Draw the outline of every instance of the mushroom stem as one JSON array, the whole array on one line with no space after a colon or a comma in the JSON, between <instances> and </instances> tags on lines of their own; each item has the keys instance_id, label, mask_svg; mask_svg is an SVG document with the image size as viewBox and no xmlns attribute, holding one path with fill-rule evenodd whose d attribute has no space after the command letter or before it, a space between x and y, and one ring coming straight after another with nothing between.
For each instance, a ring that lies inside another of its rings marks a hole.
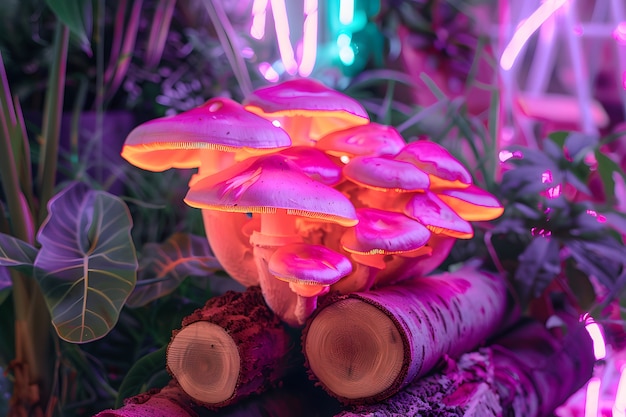
<instances>
[{"instance_id":1,"label":"mushroom stem","mask_svg":"<svg viewBox=\"0 0 626 417\"><path fill-rule=\"evenodd\" d=\"M297 295L296 303L294 313L295 321L298 326L303 326L306 322L306 320L310 317L317 307L317 300L318 296L313 296L309 297Z\"/></svg>"},{"instance_id":2,"label":"mushroom stem","mask_svg":"<svg viewBox=\"0 0 626 417\"><path fill-rule=\"evenodd\" d=\"M313 146L315 142L311 139L311 135L312 117L297 116L296 117L286 118L283 119L282 124L283 129L288 133L292 140L292 145Z\"/></svg>"},{"instance_id":3,"label":"mushroom stem","mask_svg":"<svg viewBox=\"0 0 626 417\"><path fill-rule=\"evenodd\" d=\"M258 273L254 259L252 247L249 242L249 238L243 232L244 226L252 221L243 213L237 213L219 212L202 208L202 214L205 230L211 249L225 271L234 279L246 287L255 285L259 285Z\"/></svg>"},{"instance_id":4,"label":"mushroom stem","mask_svg":"<svg viewBox=\"0 0 626 417\"><path fill-rule=\"evenodd\" d=\"M288 215L286 209L277 209L275 213L261 214L261 228L260 230L263 235L280 238L284 236L287 237L294 235L296 228L295 216Z\"/></svg>"},{"instance_id":5,"label":"mushroom stem","mask_svg":"<svg viewBox=\"0 0 626 417\"><path fill-rule=\"evenodd\" d=\"M285 322L292 326L299 326L294 314L297 302L296 295L289 287L289 283L276 279L270 272L268 266L269 259L278 247L292 243L300 242L301 238L297 235L285 236L281 236L267 235L261 232L254 231L251 236L250 241L253 247L253 255L259 278L259 284L261 288L263 296L267 304L273 312Z\"/></svg>"}]
</instances>

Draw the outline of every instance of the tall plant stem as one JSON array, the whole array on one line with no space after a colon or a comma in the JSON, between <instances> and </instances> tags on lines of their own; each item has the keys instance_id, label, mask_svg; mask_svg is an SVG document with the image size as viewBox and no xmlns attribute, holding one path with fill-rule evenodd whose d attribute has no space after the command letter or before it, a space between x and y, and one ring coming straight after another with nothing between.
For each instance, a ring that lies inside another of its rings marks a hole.
<instances>
[{"instance_id":1,"label":"tall plant stem","mask_svg":"<svg viewBox=\"0 0 626 417\"><path fill-rule=\"evenodd\" d=\"M204 3L210 18L214 26L220 42L223 48L244 96L246 96L252 92L252 83L244 61L240 53L236 49L235 40L236 38L234 30L230 22L219 1L205 0Z\"/></svg>"},{"instance_id":2,"label":"tall plant stem","mask_svg":"<svg viewBox=\"0 0 626 417\"><path fill-rule=\"evenodd\" d=\"M42 133L43 143L37 181L40 197L39 225L47 215L47 210L46 206L53 194L55 183L58 159L59 136L64 97L63 91L65 83L69 36L69 28L58 21L54 40L54 58L48 82L44 112L44 117Z\"/></svg>"}]
</instances>

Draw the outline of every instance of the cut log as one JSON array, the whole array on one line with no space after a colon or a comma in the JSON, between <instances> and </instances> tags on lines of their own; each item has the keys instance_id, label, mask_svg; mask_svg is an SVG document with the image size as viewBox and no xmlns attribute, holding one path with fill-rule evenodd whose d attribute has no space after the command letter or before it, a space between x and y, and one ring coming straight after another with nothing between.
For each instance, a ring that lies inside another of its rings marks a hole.
<instances>
[{"instance_id":1,"label":"cut log","mask_svg":"<svg viewBox=\"0 0 626 417\"><path fill-rule=\"evenodd\" d=\"M447 355L454 359L480 345L502 325L507 315L508 306L506 285L503 278L467 266L455 272L415 279L372 291L339 296L318 309L303 332L303 348L307 365L311 374L327 392L347 404L362 404L379 402L393 395L408 384L432 370Z\"/></svg>"},{"instance_id":2,"label":"cut log","mask_svg":"<svg viewBox=\"0 0 626 417\"><path fill-rule=\"evenodd\" d=\"M450 359L441 371L418 380L410 384L394 396L377 404L355 406L349 411L342 411L337 417L495 417L504 415L514 417L551 417L555 409L587 382L592 374L594 360L592 342L582 325L571 325L565 338L552 335L541 323L529 320L523 320L493 344L479 351L464 354L456 363Z\"/></svg>"},{"instance_id":3,"label":"cut log","mask_svg":"<svg viewBox=\"0 0 626 417\"><path fill-rule=\"evenodd\" d=\"M393 416L418 417L498 417L503 415L499 396L494 386L493 366L489 349L478 352L474 352L463 354L457 362L447 357L446 365L441 371L410 384L393 396L377 404L356 406L351 410L340 413L335 417L389 417Z\"/></svg>"},{"instance_id":4,"label":"cut log","mask_svg":"<svg viewBox=\"0 0 626 417\"><path fill-rule=\"evenodd\" d=\"M262 392L276 385L290 373L302 365L303 359L299 350L298 335L288 328L266 305L259 287L251 287L243 293L228 292L222 296L210 299L205 306L184 319L181 330L175 331L167 350L167 369L186 393L198 403L211 408L221 407L253 394Z\"/></svg>"}]
</instances>

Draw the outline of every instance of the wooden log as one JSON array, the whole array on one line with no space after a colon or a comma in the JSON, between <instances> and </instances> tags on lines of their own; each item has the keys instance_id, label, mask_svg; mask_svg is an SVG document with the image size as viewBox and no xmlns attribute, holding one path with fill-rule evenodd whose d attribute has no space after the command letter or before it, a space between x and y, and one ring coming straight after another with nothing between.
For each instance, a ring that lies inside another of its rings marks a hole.
<instances>
[{"instance_id":1,"label":"wooden log","mask_svg":"<svg viewBox=\"0 0 626 417\"><path fill-rule=\"evenodd\" d=\"M513 417L547 417L553 415L554 410L586 383L592 375L593 365L595 361L591 339L582 325L571 325L565 337L559 337L550 333L541 323L525 319L491 345L478 351L465 354L456 362L448 359L444 368L409 385L395 395L377 404L356 406L340 413L334 417L390 417L394 416L415 417L495 417L503 415Z\"/></svg>"},{"instance_id":2,"label":"wooden log","mask_svg":"<svg viewBox=\"0 0 626 417\"><path fill-rule=\"evenodd\" d=\"M347 404L376 403L388 398L413 381L429 372L447 355L454 358L479 346L501 326L506 318L508 305L506 285L503 278L465 266L456 272L414 279L373 291L343 295L318 309L303 332L303 348L307 365L311 374L327 392Z\"/></svg>"},{"instance_id":3,"label":"wooden log","mask_svg":"<svg viewBox=\"0 0 626 417\"><path fill-rule=\"evenodd\" d=\"M167 350L167 369L186 393L198 403L211 408L224 407L250 395L260 393L275 386L295 369L301 368L303 361L299 345L298 334L288 328L266 305L259 287L251 287L242 293L230 291L221 296L210 299L205 306L184 319L180 330L174 332Z\"/></svg>"}]
</instances>

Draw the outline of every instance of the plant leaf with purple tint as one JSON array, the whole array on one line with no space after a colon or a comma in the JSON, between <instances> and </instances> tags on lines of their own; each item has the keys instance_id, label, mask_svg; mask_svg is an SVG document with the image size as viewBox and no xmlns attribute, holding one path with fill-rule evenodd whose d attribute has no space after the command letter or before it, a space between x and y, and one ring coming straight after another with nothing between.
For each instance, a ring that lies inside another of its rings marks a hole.
<instances>
[{"instance_id":1,"label":"plant leaf with purple tint","mask_svg":"<svg viewBox=\"0 0 626 417\"><path fill-rule=\"evenodd\" d=\"M28 273L32 272L32 268L37 254L37 249L29 244L12 236L0 232L0 267L14 267Z\"/></svg>"},{"instance_id":2,"label":"plant leaf with purple tint","mask_svg":"<svg viewBox=\"0 0 626 417\"><path fill-rule=\"evenodd\" d=\"M519 257L519 266L515 273L515 279L518 290L523 299L527 300L531 297L538 297L560 271L559 245L557 240L551 238L536 236Z\"/></svg>"},{"instance_id":3,"label":"plant leaf with purple tint","mask_svg":"<svg viewBox=\"0 0 626 417\"><path fill-rule=\"evenodd\" d=\"M12 282L9 271L7 267L0 266L0 306L4 302L10 293L12 286Z\"/></svg>"},{"instance_id":4,"label":"plant leaf with purple tint","mask_svg":"<svg viewBox=\"0 0 626 417\"><path fill-rule=\"evenodd\" d=\"M137 264L134 246L130 234L132 222L128 209L122 200L106 192L92 190L82 183L73 183L50 200L48 207L49 213L40 230L37 237L42 246L35 261L36 275L51 313L52 321L60 337L68 342L81 343L101 338L109 332L117 322L120 311L135 284Z\"/></svg>"},{"instance_id":5,"label":"plant leaf with purple tint","mask_svg":"<svg viewBox=\"0 0 626 417\"><path fill-rule=\"evenodd\" d=\"M572 239L567 241L567 246L572 257L576 263L577 268L589 276L595 278L603 285L611 290L615 285L616 279L624 272L624 250L623 245L610 237L606 237L592 242Z\"/></svg>"},{"instance_id":6,"label":"plant leaf with purple tint","mask_svg":"<svg viewBox=\"0 0 626 417\"><path fill-rule=\"evenodd\" d=\"M139 271L139 279L137 285L127 302L128 307L139 307L174 291L187 276L209 276L221 267L211 251L206 238L177 232L162 244L148 244L143 248Z\"/></svg>"}]
</instances>

